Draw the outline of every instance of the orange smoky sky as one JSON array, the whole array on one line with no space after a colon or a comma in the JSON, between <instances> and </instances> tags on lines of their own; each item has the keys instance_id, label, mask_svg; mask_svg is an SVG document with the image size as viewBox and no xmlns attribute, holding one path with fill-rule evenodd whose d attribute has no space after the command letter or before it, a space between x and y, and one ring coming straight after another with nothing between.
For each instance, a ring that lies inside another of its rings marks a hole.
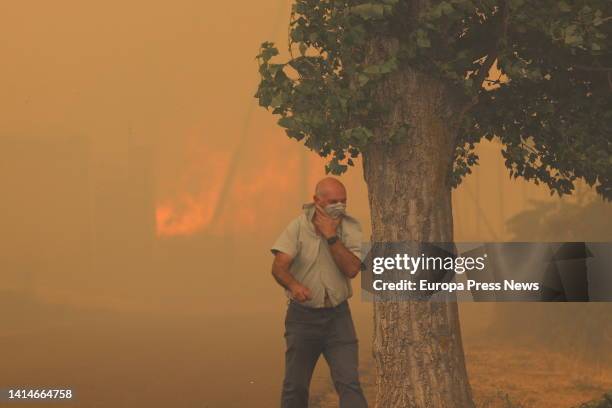
<instances>
[{"instance_id":1,"label":"orange smoky sky","mask_svg":"<svg viewBox=\"0 0 612 408\"><path fill-rule=\"evenodd\" d=\"M271 211L279 200L271 197L276 190L282 197L297 189L298 158L295 146L275 124L275 117L258 107L254 95L258 81L256 55L261 42L270 40L284 46L291 2L275 0L235 3L187 1L174 2L112 1L92 4L71 0L52 2L26 1L3 7L0 16L0 50L6 63L0 67L0 87L4 90L0 103L0 137L59 139L68 136L90 140L91 156L100 171L119 173L129 159L127 143L152 146L154 154L155 219L157 236L182 235L231 224L247 228L255 223L255 211L269 202ZM255 167L246 168L252 157L259 157ZM229 209L236 198L242 202L239 208Z\"/></svg>"},{"instance_id":2,"label":"orange smoky sky","mask_svg":"<svg viewBox=\"0 0 612 408\"><path fill-rule=\"evenodd\" d=\"M88 153L96 178L109 181L126 178L126 173L140 158L133 153L134 146L148 147L151 154L150 175L153 189L155 236L162 237L188 235L206 231L217 234L246 233L265 228L261 221L273 216L287 220L301 202L308 200L313 185L324 173L325 160L307 151L301 144L289 139L276 124L277 117L258 106L254 95L259 79L255 57L262 41L274 41L281 51L280 59L286 58L287 30L291 1L267 0L234 3L185 0L174 2L126 1L86 2L71 0L48 2L25 0L3 6L0 15L0 51L5 62L0 68L0 87L4 95L0 100L0 140L9 138L57 140L67 137L89 141ZM343 178L351 187L352 201L361 216L367 216L366 191L359 162ZM458 203L455 211L465 210L464 225L468 225L469 205ZM521 209L521 203L505 205L505 216ZM483 193L485 187L474 184L470 191ZM461 186L456 196L471 199ZM497 153L490 165L497 169L500 164ZM489 206L483 201L482 208L496 208L497 203ZM23 177L35 177L36 169Z\"/></svg>"}]
</instances>

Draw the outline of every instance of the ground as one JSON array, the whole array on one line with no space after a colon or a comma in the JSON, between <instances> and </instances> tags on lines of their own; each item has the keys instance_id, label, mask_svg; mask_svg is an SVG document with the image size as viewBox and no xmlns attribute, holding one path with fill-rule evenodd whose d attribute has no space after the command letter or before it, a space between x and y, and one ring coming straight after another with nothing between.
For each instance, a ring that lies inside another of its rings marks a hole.
<instances>
[{"instance_id":1,"label":"ground","mask_svg":"<svg viewBox=\"0 0 612 408\"><path fill-rule=\"evenodd\" d=\"M600 360L592 361L578 360L573 353L564 353L553 351L541 345L497 343L489 342L470 342L465 345L467 366L476 406L482 408L569 408L602 396L606 392L612 389L612 368ZM334 408L338 406L337 399L329 375L320 375L313 378L312 391L312 407L317 408ZM374 406L375 396L374 373L374 362L370 359L361 362L362 384L370 406Z\"/></svg>"}]
</instances>

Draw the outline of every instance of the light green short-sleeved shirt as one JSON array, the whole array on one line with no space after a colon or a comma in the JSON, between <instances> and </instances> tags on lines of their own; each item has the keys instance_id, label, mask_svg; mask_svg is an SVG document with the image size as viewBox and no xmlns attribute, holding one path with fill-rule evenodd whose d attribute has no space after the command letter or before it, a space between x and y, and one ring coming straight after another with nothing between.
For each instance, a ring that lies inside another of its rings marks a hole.
<instances>
[{"instance_id":1,"label":"light green short-sleeved shirt","mask_svg":"<svg viewBox=\"0 0 612 408\"><path fill-rule=\"evenodd\" d=\"M279 236L271 248L273 254L278 251L288 254L293 258L289 271L295 279L310 289L313 298L301 304L315 308L324 307L326 292L332 306L336 306L353 295L350 280L341 272L333 259L328 245L325 239L316 233L312 220L315 210L314 203L303 204L303 213L291 221L284 231ZM338 236L345 246L361 260L362 231L359 222L347 213L338 228ZM290 292L286 291L287 297L290 297Z\"/></svg>"}]
</instances>

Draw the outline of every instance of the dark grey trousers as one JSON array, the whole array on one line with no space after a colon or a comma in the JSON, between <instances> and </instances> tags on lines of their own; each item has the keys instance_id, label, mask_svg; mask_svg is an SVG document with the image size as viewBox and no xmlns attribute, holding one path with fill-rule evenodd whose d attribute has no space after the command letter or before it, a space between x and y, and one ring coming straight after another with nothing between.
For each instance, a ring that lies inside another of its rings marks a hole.
<instances>
[{"instance_id":1,"label":"dark grey trousers","mask_svg":"<svg viewBox=\"0 0 612 408\"><path fill-rule=\"evenodd\" d=\"M327 308L309 308L291 300L288 307L285 322L285 336L287 347L285 358L285 373L281 398L281 408L308 408L309 388L312 374L319 356L323 354L330 368L331 376L340 400L339 408L367 408L367 404L361 388L358 376L358 343L349 306L346 301L335 307Z\"/></svg>"}]
</instances>

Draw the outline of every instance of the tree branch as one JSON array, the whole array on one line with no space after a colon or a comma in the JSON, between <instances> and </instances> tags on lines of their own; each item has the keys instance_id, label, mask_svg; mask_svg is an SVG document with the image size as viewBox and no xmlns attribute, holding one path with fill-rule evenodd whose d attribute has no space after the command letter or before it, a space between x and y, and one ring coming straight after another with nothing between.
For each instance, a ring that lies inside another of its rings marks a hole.
<instances>
[{"instance_id":1,"label":"tree branch","mask_svg":"<svg viewBox=\"0 0 612 408\"><path fill-rule=\"evenodd\" d=\"M457 117L456 125L460 124L465 114L474 106L478 103L479 98L479 94L493 64L498 57L499 53L499 46L501 42L506 43L507 39L508 25L510 12L509 7L508 0L502 0L500 6L500 31L499 35L492 45L488 52L485 60L479 69L475 80L473 83L473 88L475 93L471 100L462 107Z\"/></svg>"},{"instance_id":2,"label":"tree branch","mask_svg":"<svg viewBox=\"0 0 612 408\"><path fill-rule=\"evenodd\" d=\"M484 81L487 77L490 70L499 53L499 45L500 41L506 42L507 38L507 34L509 17L509 11L508 0L501 1L501 15L500 34L488 54L477 74L476 80L473 85L478 92L482 86Z\"/></svg>"},{"instance_id":3,"label":"tree branch","mask_svg":"<svg viewBox=\"0 0 612 408\"><path fill-rule=\"evenodd\" d=\"M499 35L491 47L476 76L476 79L472 85L475 93L471 100L463 106L458 116L458 123L462 120L464 115L475 105L478 104L479 94L493 64L499 55L499 47L502 42L506 42L508 31L508 23L510 15L510 10L508 0L502 0L500 8L501 17L500 15L501 23L499 29Z\"/></svg>"}]
</instances>

